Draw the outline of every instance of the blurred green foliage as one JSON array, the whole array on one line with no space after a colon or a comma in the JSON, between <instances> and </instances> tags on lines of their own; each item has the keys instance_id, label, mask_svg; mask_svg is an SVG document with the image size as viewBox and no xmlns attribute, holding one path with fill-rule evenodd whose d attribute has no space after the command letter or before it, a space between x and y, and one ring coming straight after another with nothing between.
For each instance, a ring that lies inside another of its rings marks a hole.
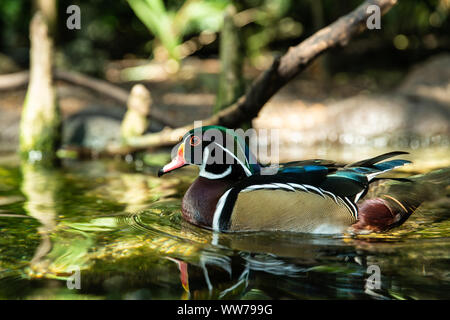
<instances>
[{"instance_id":1,"label":"blurred green foliage","mask_svg":"<svg viewBox=\"0 0 450 320\"><path fill-rule=\"evenodd\" d=\"M290 46L298 43L322 26L330 23L355 8L362 0L337 1L333 0L244 0L240 1L224 0L208 0L204 1L186 0L122 0L118 1L98 0L87 1L59 0L58 5L59 9L57 39L59 65L84 72L101 75L106 61L133 57L153 59L156 47L164 47L169 53L169 58L180 60L184 55L179 52L180 45L206 31L215 33L215 40L198 48L193 54L201 57L218 55L217 34L220 28L222 16L221 11L232 1L238 9L242 33L246 41L247 56L257 65L264 53L283 52ZM364 33L349 46L347 51L333 53L330 69L345 68L368 63L372 65L385 64L406 67L431 55L450 49L448 38L450 28L449 17L450 0L410 0L399 2L382 20L382 29ZM0 5L0 53L6 54L23 67L28 67L28 26L32 11L31 1L19 0L1 0ZM78 4L81 8L82 30L73 31L65 28L67 16L65 9L72 4Z\"/></svg>"},{"instance_id":2,"label":"blurred green foliage","mask_svg":"<svg viewBox=\"0 0 450 320\"><path fill-rule=\"evenodd\" d=\"M164 47L167 51L170 58L177 62L181 59L181 54L179 48L182 42L183 36L204 31L217 32L219 31L223 20L222 13L229 1L225 0L210 0L206 1L192 0L188 0L182 4L182 6L176 10L171 10L167 8L162 0L127 0L130 6L137 16Z\"/></svg>"}]
</instances>

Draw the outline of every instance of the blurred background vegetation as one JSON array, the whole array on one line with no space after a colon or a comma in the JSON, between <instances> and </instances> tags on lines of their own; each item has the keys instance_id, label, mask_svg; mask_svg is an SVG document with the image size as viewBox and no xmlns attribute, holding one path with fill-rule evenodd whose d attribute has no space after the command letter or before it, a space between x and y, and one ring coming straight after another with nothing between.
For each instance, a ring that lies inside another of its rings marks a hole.
<instances>
[{"instance_id":1,"label":"blurred background vegetation","mask_svg":"<svg viewBox=\"0 0 450 320\"><path fill-rule=\"evenodd\" d=\"M355 8L362 1L308 0L301 1L285 0L245 0L241 1L221 0L130 0L110 1L106 0L78 1L60 0L56 27L57 65L104 78L108 62L127 59L152 59L156 61L166 61L169 72L177 72L181 59L192 55L203 58L218 56L218 35L223 19L223 10L230 3L234 3L239 13L236 19L245 40L246 57L251 65L259 69L265 68L271 61L267 58L279 52L283 52L291 45L298 43L318 29L330 23ZM427 57L450 49L450 27L448 19L450 0L409 0L399 2L388 15L382 18L382 29L366 33L354 41L348 48L330 53L324 63L326 72L351 71L365 66L368 72L379 69L403 69ZM28 0L1 0L0 5L0 53L12 59L17 68L28 68L29 58L28 52L29 46L28 29L33 9ZM77 3L81 8L81 30L68 30L65 26L68 14L64 14L67 7ZM6 72L13 66L10 59L8 64L0 71Z\"/></svg>"}]
</instances>

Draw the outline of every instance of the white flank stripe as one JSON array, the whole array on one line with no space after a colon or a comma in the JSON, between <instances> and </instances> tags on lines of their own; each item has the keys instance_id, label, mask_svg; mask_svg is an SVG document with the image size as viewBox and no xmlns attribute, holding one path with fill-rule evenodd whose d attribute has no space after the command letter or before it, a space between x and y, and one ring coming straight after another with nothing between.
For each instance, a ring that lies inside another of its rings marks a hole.
<instances>
[{"instance_id":1,"label":"white flank stripe","mask_svg":"<svg viewBox=\"0 0 450 320\"><path fill-rule=\"evenodd\" d=\"M321 196L325 198L325 197L322 191L321 190L321 189L308 185L305 185L306 188L309 189L317 191Z\"/></svg>"},{"instance_id":2,"label":"white flank stripe","mask_svg":"<svg viewBox=\"0 0 450 320\"><path fill-rule=\"evenodd\" d=\"M333 193L323 190L322 191L323 193L329 196L334 199L335 203L338 204L338 201L336 197Z\"/></svg>"},{"instance_id":3,"label":"white flank stripe","mask_svg":"<svg viewBox=\"0 0 450 320\"><path fill-rule=\"evenodd\" d=\"M302 190L306 192L308 191L303 185L292 183L288 183L289 185L295 188Z\"/></svg>"},{"instance_id":4,"label":"white flank stripe","mask_svg":"<svg viewBox=\"0 0 450 320\"><path fill-rule=\"evenodd\" d=\"M295 191L299 190L311 193L311 189L315 191L325 199L327 194L327 196L333 199L336 204L339 204L338 198L332 193L328 191L308 185L304 185L293 183L289 183L285 184L281 183L274 183L270 184L253 185L246 188L239 192L247 192L262 189L286 189L291 191ZM340 201L347 207L349 211L356 214L357 210L351 202L351 201L346 198L349 202L349 206L343 199L339 198Z\"/></svg>"},{"instance_id":5,"label":"white flank stripe","mask_svg":"<svg viewBox=\"0 0 450 320\"><path fill-rule=\"evenodd\" d=\"M291 191L295 191L295 189L294 188L287 184L278 183L274 183L274 185L279 186L281 188L286 189Z\"/></svg>"},{"instance_id":6,"label":"white flank stripe","mask_svg":"<svg viewBox=\"0 0 450 320\"><path fill-rule=\"evenodd\" d=\"M346 197L345 196L345 200L347 200L347 201L352 208L353 208L352 212L354 213L355 218L357 218L357 211L358 213L357 209L350 200Z\"/></svg>"},{"instance_id":7,"label":"white flank stripe","mask_svg":"<svg viewBox=\"0 0 450 320\"><path fill-rule=\"evenodd\" d=\"M260 185L252 185L248 187L241 191L239 192L244 192L249 191L261 189L277 189L280 187L274 184L262 184Z\"/></svg>"},{"instance_id":8,"label":"white flank stripe","mask_svg":"<svg viewBox=\"0 0 450 320\"><path fill-rule=\"evenodd\" d=\"M364 188L362 191L355 196L355 201L354 202L356 203L358 201L365 190Z\"/></svg>"},{"instance_id":9,"label":"white flank stripe","mask_svg":"<svg viewBox=\"0 0 450 320\"><path fill-rule=\"evenodd\" d=\"M346 201L339 197L338 198L345 207L352 213L353 211L349 206Z\"/></svg>"}]
</instances>

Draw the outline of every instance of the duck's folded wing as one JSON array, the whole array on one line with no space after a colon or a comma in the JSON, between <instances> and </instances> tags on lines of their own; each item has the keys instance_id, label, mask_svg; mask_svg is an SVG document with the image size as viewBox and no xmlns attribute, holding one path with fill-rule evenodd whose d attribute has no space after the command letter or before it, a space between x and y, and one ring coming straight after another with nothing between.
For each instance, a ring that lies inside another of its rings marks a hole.
<instances>
[{"instance_id":1,"label":"duck's folded wing","mask_svg":"<svg viewBox=\"0 0 450 320\"><path fill-rule=\"evenodd\" d=\"M310 185L293 183L267 183L251 185L243 189L235 187L227 191L220 199L214 214L213 229L220 231L280 230L285 231L317 233L338 233L342 232L357 220L357 207L347 199L336 196L329 192Z\"/></svg>"},{"instance_id":2,"label":"duck's folded wing","mask_svg":"<svg viewBox=\"0 0 450 320\"><path fill-rule=\"evenodd\" d=\"M253 190L239 193L230 218L229 229L233 231L268 230L277 230L297 232L330 234L343 232L351 225L356 222L355 212L351 208L344 200L338 197L334 198L328 195L324 196L312 192L297 190L294 192L290 192L283 189L273 190L262 189L260 190Z\"/></svg>"}]
</instances>

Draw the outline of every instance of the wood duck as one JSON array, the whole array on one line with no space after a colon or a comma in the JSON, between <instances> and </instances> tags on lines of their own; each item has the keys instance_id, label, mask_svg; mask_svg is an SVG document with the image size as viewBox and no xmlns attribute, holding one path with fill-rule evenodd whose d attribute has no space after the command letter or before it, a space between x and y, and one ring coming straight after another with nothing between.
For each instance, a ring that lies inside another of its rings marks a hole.
<instances>
[{"instance_id":1,"label":"wood duck","mask_svg":"<svg viewBox=\"0 0 450 320\"><path fill-rule=\"evenodd\" d=\"M378 175L409 163L409 160L386 160L393 157L407 152L395 151L347 165L341 165L331 161L317 159L291 162L279 165L274 174L263 174L266 167L257 163L243 139L233 131L219 126L205 126L193 129L184 135L171 162L158 171L159 176L189 164L197 165L200 169L199 176L188 189L182 201L182 214L184 219L193 224L221 232L244 231L284 231L325 234L367 231L384 231L402 224L419 205L420 201L406 203L401 197L386 194L370 199L364 199L372 182L379 180Z\"/></svg>"}]
</instances>

